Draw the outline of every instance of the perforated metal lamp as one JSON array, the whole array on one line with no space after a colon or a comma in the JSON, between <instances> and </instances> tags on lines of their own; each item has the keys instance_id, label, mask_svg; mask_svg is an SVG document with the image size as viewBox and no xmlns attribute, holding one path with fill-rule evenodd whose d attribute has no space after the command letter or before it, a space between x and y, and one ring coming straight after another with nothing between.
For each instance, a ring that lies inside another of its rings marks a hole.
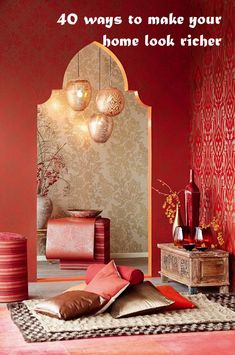
<instances>
[{"instance_id":1,"label":"perforated metal lamp","mask_svg":"<svg viewBox=\"0 0 235 355\"><path fill-rule=\"evenodd\" d=\"M124 107L124 101L125 103L124 97L122 93L119 89L112 87L107 87L109 88L102 89L99 91L96 97L96 103L98 111L108 116L115 116L121 113Z\"/></svg>"},{"instance_id":2,"label":"perforated metal lamp","mask_svg":"<svg viewBox=\"0 0 235 355\"><path fill-rule=\"evenodd\" d=\"M87 80L81 80L79 79L80 75L80 56L78 51L77 60L77 75L78 79L72 80L67 83L66 88L66 95L68 103L73 110L78 111L83 111L89 104L91 99L92 89L89 81Z\"/></svg>"},{"instance_id":3,"label":"perforated metal lamp","mask_svg":"<svg viewBox=\"0 0 235 355\"><path fill-rule=\"evenodd\" d=\"M113 121L112 117L108 117L101 113L96 114L92 115L88 123L88 127L91 138L97 143L105 143L110 137L112 133L113 127Z\"/></svg>"},{"instance_id":4,"label":"perforated metal lamp","mask_svg":"<svg viewBox=\"0 0 235 355\"><path fill-rule=\"evenodd\" d=\"M79 79L75 80L69 81L66 87L66 94L67 100L71 108L76 111L83 111L88 105L90 103L92 90L90 83L86 80L77 80Z\"/></svg>"},{"instance_id":5,"label":"perforated metal lamp","mask_svg":"<svg viewBox=\"0 0 235 355\"><path fill-rule=\"evenodd\" d=\"M104 114L104 115L112 117L117 115L121 113L124 107L125 101L123 93L118 89L114 87L112 87L111 82L111 57L110 55L109 70L109 87L100 90L100 86L101 66L100 64L101 60L100 49L99 51L99 90L96 97L96 105L99 112Z\"/></svg>"}]
</instances>

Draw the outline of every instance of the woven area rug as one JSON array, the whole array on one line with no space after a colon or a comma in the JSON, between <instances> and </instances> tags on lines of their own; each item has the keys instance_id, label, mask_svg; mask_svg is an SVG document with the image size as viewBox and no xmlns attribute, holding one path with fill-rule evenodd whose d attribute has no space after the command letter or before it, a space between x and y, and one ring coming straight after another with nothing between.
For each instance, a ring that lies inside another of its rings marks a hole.
<instances>
[{"instance_id":1,"label":"woven area rug","mask_svg":"<svg viewBox=\"0 0 235 355\"><path fill-rule=\"evenodd\" d=\"M129 321L118 326L104 327L93 328L82 327L84 329L76 330L72 327L66 329L72 329L69 331L64 331L62 327L58 332L55 327L53 331L48 331L48 323L45 328L45 324L40 320L30 308L32 306L32 301L30 301L27 307L24 302L13 303L8 305L8 309L10 310L12 319L20 330L24 338L28 342L36 342L51 341L66 340L84 338L90 338L112 336L116 336L148 334L171 333L184 332L230 330L235 330L235 313L229 311L231 310L235 312L235 294L226 295L218 294L208 295L205 303L211 307L210 312L214 309L216 311L211 313L211 319L203 322L204 317L193 323L189 321L179 324L154 324L149 323L149 316L140 316L143 318L147 317L148 321L146 325L142 325L138 322L135 322L135 325L129 326ZM191 300L196 303L198 302L199 295L190 296ZM217 319L219 310L221 311L221 320ZM173 313L183 312L181 310ZM214 317L214 313L216 313L217 317ZM132 319L140 317L131 317ZM50 317L42 316L48 318Z\"/></svg>"}]
</instances>

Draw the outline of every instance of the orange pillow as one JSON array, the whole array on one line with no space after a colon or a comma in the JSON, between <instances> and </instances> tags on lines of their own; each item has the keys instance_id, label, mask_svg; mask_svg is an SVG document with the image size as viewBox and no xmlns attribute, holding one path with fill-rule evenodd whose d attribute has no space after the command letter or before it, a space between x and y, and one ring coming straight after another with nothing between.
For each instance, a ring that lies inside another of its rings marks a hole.
<instances>
[{"instance_id":1,"label":"orange pillow","mask_svg":"<svg viewBox=\"0 0 235 355\"><path fill-rule=\"evenodd\" d=\"M168 285L159 285L161 286L156 286L157 290L164 296L170 300L174 301L174 303L164 308L164 311L174 310L181 309L196 308L196 307L191 301L184 297L180 294L172 287Z\"/></svg>"}]
</instances>

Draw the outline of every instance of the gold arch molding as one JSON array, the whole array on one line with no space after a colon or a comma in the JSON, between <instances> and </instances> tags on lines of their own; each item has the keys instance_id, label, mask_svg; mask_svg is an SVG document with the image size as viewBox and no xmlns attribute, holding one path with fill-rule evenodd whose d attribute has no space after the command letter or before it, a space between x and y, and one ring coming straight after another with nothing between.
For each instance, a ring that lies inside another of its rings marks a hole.
<instances>
[{"instance_id":1,"label":"gold arch molding","mask_svg":"<svg viewBox=\"0 0 235 355\"><path fill-rule=\"evenodd\" d=\"M120 90L134 95L136 102L142 109L146 111L147 123L147 131L148 167L148 175L147 179L148 183L148 192L147 190L148 200L147 204L148 208L148 222L147 220L148 228L147 226L148 234L148 272L146 276L152 276L152 201L151 197L152 175L152 152L151 129L151 124L152 110L151 106L144 104L140 98L138 91L128 90L128 82L127 75L124 68L122 64L116 55L109 49L105 47L100 43L96 41L94 41L81 49L78 53L76 53L70 61L64 73L62 89L58 90L52 90L51 95L48 100L38 106L48 105L48 107L58 112L64 104L64 89L68 81L79 77L76 72L77 68L77 58L79 58L80 64L83 67L82 58L82 51L86 50L89 46L95 46L101 49L101 53L104 53L111 58L117 67L121 74L122 80L121 87L119 87ZM77 280L84 279L84 277L58 277L54 278L38 278L38 281ZM81 79L89 80L89 78L83 76ZM98 83L96 89L99 90L100 83ZM107 76L106 79L104 77L104 82L107 83ZM115 86L115 81L112 86L116 87Z\"/></svg>"}]
</instances>

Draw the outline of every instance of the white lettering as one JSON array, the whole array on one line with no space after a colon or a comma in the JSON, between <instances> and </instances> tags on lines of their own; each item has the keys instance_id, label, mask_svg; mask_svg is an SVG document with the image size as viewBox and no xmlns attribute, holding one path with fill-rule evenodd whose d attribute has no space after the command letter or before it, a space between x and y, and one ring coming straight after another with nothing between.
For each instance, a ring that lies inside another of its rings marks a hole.
<instances>
[{"instance_id":1,"label":"white lettering","mask_svg":"<svg viewBox=\"0 0 235 355\"><path fill-rule=\"evenodd\" d=\"M189 27L191 28L195 28L198 23L200 25L205 24L213 25L216 24L220 24L222 17L220 16L215 16L217 17L212 16L204 17L203 16L199 17L192 16L190 17L189 18Z\"/></svg>"},{"instance_id":2,"label":"white lettering","mask_svg":"<svg viewBox=\"0 0 235 355\"><path fill-rule=\"evenodd\" d=\"M186 38L181 38L181 46L199 46L203 47L212 46L220 46L222 38L205 38L204 35L200 35L199 38L191 38L193 37L189 34Z\"/></svg>"},{"instance_id":3,"label":"white lettering","mask_svg":"<svg viewBox=\"0 0 235 355\"><path fill-rule=\"evenodd\" d=\"M91 24L92 26L96 21L97 23L97 17L92 18L94 17L86 17L85 15L84 20L85 24L87 25Z\"/></svg>"},{"instance_id":4,"label":"white lettering","mask_svg":"<svg viewBox=\"0 0 235 355\"><path fill-rule=\"evenodd\" d=\"M184 17L180 16L180 17L173 16L175 15L172 13L170 13L167 18L166 16L160 17L148 17L148 24L151 25L157 25L161 24L172 25L183 24L184 20Z\"/></svg>"},{"instance_id":5,"label":"white lettering","mask_svg":"<svg viewBox=\"0 0 235 355\"><path fill-rule=\"evenodd\" d=\"M63 26L64 25L67 23L70 25L75 25L78 21L78 15L74 13L71 13L67 15L64 12L57 21L57 23L58 23Z\"/></svg>"},{"instance_id":6,"label":"white lettering","mask_svg":"<svg viewBox=\"0 0 235 355\"><path fill-rule=\"evenodd\" d=\"M85 15L84 20L85 24L88 25L94 25L95 23L99 25L103 25L107 28L111 28L113 25L114 24L118 25L122 23L122 19L120 16L112 17L86 17Z\"/></svg>"},{"instance_id":7,"label":"white lettering","mask_svg":"<svg viewBox=\"0 0 235 355\"><path fill-rule=\"evenodd\" d=\"M129 24L135 24L140 25L138 24L142 23L142 18L140 16L136 16L136 17L130 15L129 17L128 15L128 20Z\"/></svg>"},{"instance_id":8,"label":"white lettering","mask_svg":"<svg viewBox=\"0 0 235 355\"><path fill-rule=\"evenodd\" d=\"M171 36L172 35L167 35L166 38L162 38L158 39L154 38L149 38L149 35L145 35L145 45L147 46L151 46L153 47L158 45L161 46L165 46L170 47L168 46L173 46L175 45L174 40Z\"/></svg>"},{"instance_id":9,"label":"white lettering","mask_svg":"<svg viewBox=\"0 0 235 355\"><path fill-rule=\"evenodd\" d=\"M120 25L122 22L122 20L121 16L117 16L114 18L114 22L116 25Z\"/></svg>"},{"instance_id":10,"label":"white lettering","mask_svg":"<svg viewBox=\"0 0 235 355\"><path fill-rule=\"evenodd\" d=\"M118 39L118 38L109 39L106 34L105 36L104 34L103 39L103 44L105 47L116 46L128 46L126 47L134 46L138 46L139 42L139 39L137 38L122 38Z\"/></svg>"}]
</instances>

